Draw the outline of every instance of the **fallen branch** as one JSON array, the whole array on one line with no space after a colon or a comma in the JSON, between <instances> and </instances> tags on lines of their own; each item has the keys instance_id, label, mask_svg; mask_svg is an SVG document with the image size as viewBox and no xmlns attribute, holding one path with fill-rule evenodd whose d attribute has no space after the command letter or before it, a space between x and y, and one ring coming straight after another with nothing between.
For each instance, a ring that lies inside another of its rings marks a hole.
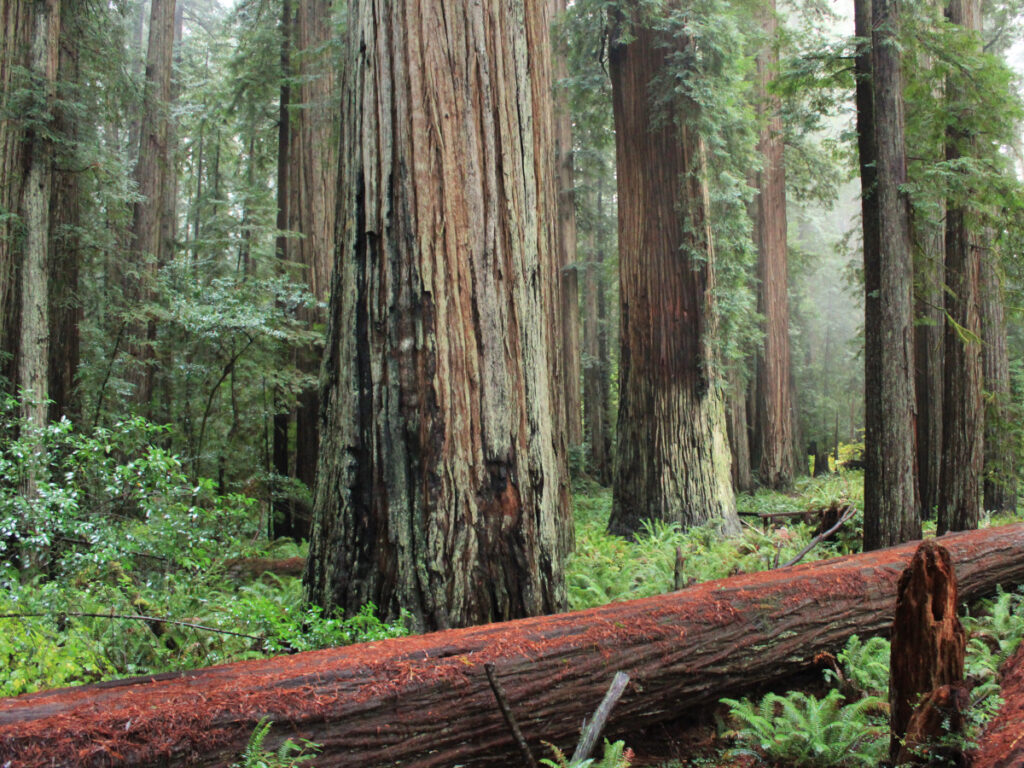
<instances>
[{"instance_id":1,"label":"fallen branch","mask_svg":"<svg viewBox=\"0 0 1024 768\"><path fill-rule=\"evenodd\" d=\"M512 711L505 692L495 674L495 665L489 662L484 664L486 674L498 705L528 768L540 768L524 738Z\"/></svg>"},{"instance_id":2,"label":"fallen branch","mask_svg":"<svg viewBox=\"0 0 1024 768\"><path fill-rule=\"evenodd\" d=\"M840 519L830 528L812 539L810 543L803 548L796 556L782 566L782 568L786 568L795 565L814 548L817 544L826 539L836 532L856 513L856 510L851 504Z\"/></svg>"},{"instance_id":3,"label":"fallen branch","mask_svg":"<svg viewBox=\"0 0 1024 768\"><path fill-rule=\"evenodd\" d=\"M853 632L865 638L890 631L898 579L918 545L909 545L702 583L674 593L576 612L245 662L182 673L97 684L0 700L0 761L26 768L49 766L228 765L236 759L259 720L267 715L278 724L265 743L270 750L286 738L306 738L324 745L317 765L370 767L400 763L406 768L449 768L453 765L508 764L512 746L483 671L487 662L499 665L509 699L529 702L529 711L516 713L524 738L535 750L543 739L567 748L577 741L580 724L606 690L612 671L628 672L632 682L608 719L607 730L614 735L705 710L724 696L739 696L759 686L787 684L796 675L815 670L815 655L836 651ZM1024 524L942 536L956 571L961 601L969 601L1024 580Z\"/></svg>"},{"instance_id":4,"label":"fallen branch","mask_svg":"<svg viewBox=\"0 0 1024 768\"><path fill-rule=\"evenodd\" d=\"M628 674L618 671L615 676L604 698L588 724L586 723L580 740L569 764L578 764L590 757L605 727L607 721L630 679Z\"/></svg>"}]
</instances>

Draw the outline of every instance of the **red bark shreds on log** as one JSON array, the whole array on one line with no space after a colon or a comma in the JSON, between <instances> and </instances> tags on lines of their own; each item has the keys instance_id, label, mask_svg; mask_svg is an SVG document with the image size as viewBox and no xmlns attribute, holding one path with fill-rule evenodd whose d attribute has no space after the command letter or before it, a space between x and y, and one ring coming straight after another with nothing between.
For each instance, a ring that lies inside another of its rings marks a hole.
<instances>
[{"instance_id":1,"label":"red bark shreds on log","mask_svg":"<svg viewBox=\"0 0 1024 768\"><path fill-rule=\"evenodd\" d=\"M927 694L920 702L910 718L907 728L905 742L899 750L895 764L899 766L911 764L920 764L950 766L964 766L968 764L960 746L949 741L949 735L962 733L965 722L964 714L970 706L970 695L965 684L961 682L948 685L943 685Z\"/></svg>"},{"instance_id":2,"label":"red bark shreds on log","mask_svg":"<svg viewBox=\"0 0 1024 768\"><path fill-rule=\"evenodd\" d=\"M906 734L914 707L920 697L944 686L962 682L966 636L957 614L957 581L949 552L934 539L920 543L910 564L899 579L891 642L890 687L890 713L892 737L890 755L895 758L900 753L900 741Z\"/></svg>"},{"instance_id":3,"label":"red bark shreds on log","mask_svg":"<svg viewBox=\"0 0 1024 768\"><path fill-rule=\"evenodd\" d=\"M981 747L973 754L972 768L1024 768L1024 643L1005 663L1001 671L1001 692L1004 702L996 716L989 724L979 742Z\"/></svg>"},{"instance_id":4,"label":"red bark shreds on log","mask_svg":"<svg viewBox=\"0 0 1024 768\"><path fill-rule=\"evenodd\" d=\"M58 765L228 764L242 748L259 718L267 715L277 724L270 737L303 737L325 745L317 766L404 764L418 767L507 763L512 745L484 674L484 663L499 662L504 686L527 741L536 746L542 739L565 745L575 742L581 723L619 669L633 680L608 723L613 733L671 719L768 682L779 682L812 668L815 654L836 649L854 632L866 637L889 631L898 578L916 550L915 544L701 584L675 593L576 612L233 664L185 673L91 685L0 700L0 765L9 760L19 768ZM942 539L958 570L961 598L968 600L1024 580L1024 524L949 535Z\"/></svg>"}]
</instances>

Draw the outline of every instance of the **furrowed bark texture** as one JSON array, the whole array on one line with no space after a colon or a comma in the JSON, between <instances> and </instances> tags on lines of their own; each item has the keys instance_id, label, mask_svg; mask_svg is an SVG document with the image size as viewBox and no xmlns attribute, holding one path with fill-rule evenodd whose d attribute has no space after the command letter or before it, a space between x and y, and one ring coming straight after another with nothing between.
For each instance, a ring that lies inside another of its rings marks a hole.
<instances>
[{"instance_id":1,"label":"furrowed bark texture","mask_svg":"<svg viewBox=\"0 0 1024 768\"><path fill-rule=\"evenodd\" d=\"M1014 459L1016 452L1013 443L1010 406L1012 402L1010 386L1008 349L1003 290L995 252L981 260L981 320L982 326L984 387L988 395L985 412L983 504L984 510L1013 511L1017 506L1017 486Z\"/></svg>"},{"instance_id":2,"label":"furrowed bark texture","mask_svg":"<svg viewBox=\"0 0 1024 768\"><path fill-rule=\"evenodd\" d=\"M963 680L966 636L958 617L957 581L950 553L935 540L927 540L918 547L910 564L899 579L891 640L890 686L891 758L895 759L900 752L901 740L907 733L912 714L920 698L941 686L959 683Z\"/></svg>"},{"instance_id":3,"label":"furrowed bark texture","mask_svg":"<svg viewBox=\"0 0 1024 768\"><path fill-rule=\"evenodd\" d=\"M1024 768L1024 735L1021 730L1021 724L1024 720L1024 645L1021 645L1012 657L1005 662L1000 672L1000 694L1005 701L994 719L989 723L980 739L980 747L971 757L971 768Z\"/></svg>"},{"instance_id":4,"label":"furrowed bark texture","mask_svg":"<svg viewBox=\"0 0 1024 768\"><path fill-rule=\"evenodd\" d=\"M579 446L583 441L582 409L580 388L581 374L577 253L577 232L572 128L568 91L562 81L568 77L566 43L559 39L554 47L552 60L554 93L554 132L557 169L558 220L557 263L561 269L560 314L561 331L560 338L562 368L561 372L562 394L566 415L566 434L569 446ZM551 19L555 21L566 9L566 0L551 0Z\"/></svg>"},{"instance_id":5,"label":"furrowed bark texture","mask_svg":"<svg viewBox=\"0 0 1024 768\"><path fill-rule=\"evenodd\" d=\"M758 111L763 123L758 147L764 166L757 176L757 185L755 240L758 250L758 309L764 318L764 345L758 356L757 374L759 378L758 397L760 480L767 487L781 489L791 485L794 473L792 421L792 395L789 326L786 197L783 130L779 99L768 94L777 69L777 54L773 46L777 23L774 1L765 7L762 24L769 42L757 57Z\"/></svg>"},{"instance_id":6,"label":"furrowed bark texture","mask_svg":"<svg viewBox=\"0 0 1024 768\"><path fill-rule=\"evenodd\" d=\"M867 241L875 236L865 218L865 399L866 403L864 549L876 549L920 536L920 519L917 513L914 442L914 420L915 414L912 303L912 272L907 199L900 189L906 180L901 60L896 41L899 21L896 0L873 0L871 12L871 71L873 90L873 142L875 167L873 211L877 228L877 252Z\"/></svg>"},{"instance_id":7,"label":"furrowed bark texture","mask_svg":"<svg viewBox=\"0 0 1024 768\"><path fill-rule=\"evenodd\" d=\"M261 715L277 722L268 743L297 735L324 744L318 767L391 765L448 768L452 765L510 764L517 750L491 695L483 664L493 662L526 738L538 750L542 738L567 747L576 740L581 720L591 714L617 670L628 673L633 682L613 711L608 730L612 734L694 713L730 696L813 669L815 654L839 649L850 634L881 635L891 628L898 579L918 546L914 543L895 548L706 583L666 595L565 614L235 664L168 676L156 681L141 678L0 700L0 759L25 768L54 764L97 765L196 764L225 765L236 759ZM961 599L970 600L1024 579L1024 524L942 537L957 570Z\"/></svg>"},{"instance_id":8,"label":"furrowed bark texture","mask_svg":"<svg viewBox=\"0 0 1024 768\"><path fill-rule=\"evenodd\" d=\"M131 263L122 276L123 290L131 308L136 312L150 297L158 265L166 260L164 212L166 176L169 172L169 116L167 112L171 97L174 32L175 0L152 0L146 70L145 94L140 127L140 141L138 162L134 171L140 199L134 205L132 230ZM134 361L129 377L135 386L134 401L148 408L153 395L154 365L152 345L155 335L155 321L136 320L129 331L129 352Z\"/></svg>"},{"instance_id":9,"label":"furrowed bark texture","mask_svg":"<svg viewBox=\"0 0 1024 768\"><path fill-rule=\"evenodd\" d=\"M57 74L60 25L60 3L56 0L41 2L7 0L0 3L0 80L4 118L0 122L0 209L5 215L0 220L0 371L15 387L32 393L32 399L24 404L23 415L38 425L45 423L48 388L49 326L48 281L51 221L49 202L53 171L54 144L44 131L53 129L52 123L39 131L21 117L32 112L51 120Z\"/></svg>"},{"instance_id":10,"label":"furrowed bark texture","mask_svg":"<svg viewBox=\"0 0 1024 768\"><path fill-rule=\"evenodd\" d=\"M349 60L346 71L338 236L323 384L324 414L307 587L313 602L354 612L370 600L391 619L406 608L420 628L440 628L508 619L563 609L566 601L562 562L572 545L563 434L551 415L559 384L550 377L550 342L544 322L557 309L557 268L553 261L556 214L547 0L450 4L447 0L364 0L349 5Z\"/></svg>"},{"instance_id":11,"label":"furrowed bark texture","mask_svg":"<svg viewBox=\"0 0 1024 768\"><path fill-rule=\"evenodd\" d=\"M687 527L720 518L728 529L737 529L723 402L717 388L710 383L714 256L707 217L708 192L700 177L703 147L695 131L687 124L685 112L698 108L690 103L676 114L659 115L651 97L652 80L665 69L672 54L686 43L671 40L634 20L619 19L620 24L632 23L628 45L613 39L609 55L616 137L620 265L620 404L614 464L615 493L609 528L615 534L632 535L646 518L673 521Z\"/></svg>"},{"instance_id":12,"label":"furrowed bark texture","mask_svg":"<svg viewBox=\"0 0 1024 768\"><path fill-rule=\"evenodd\" d=\"M981 241L967 203L948 201L946 210L945 291L947 319L944 332L944 365L942 463L938 505L938 532L977 528L980 514L984 427L980 302ZM970 31L980 31L980 8L975 0L951 0L946 10L950 22ZM974 142L953 126L947 133L947 160L953 161L975 152ZM951 85L949 97L955 105L964 95Z\"/></svg>"}]
</instances>

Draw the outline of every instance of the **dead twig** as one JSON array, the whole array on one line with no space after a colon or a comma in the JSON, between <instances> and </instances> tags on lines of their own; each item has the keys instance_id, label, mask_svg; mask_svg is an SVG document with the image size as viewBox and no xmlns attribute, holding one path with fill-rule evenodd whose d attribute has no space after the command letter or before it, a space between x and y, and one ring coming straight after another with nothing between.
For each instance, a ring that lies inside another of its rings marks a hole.
<instances>
[{"instance_id":1,"label":"dead twig","mask_svg":"<svg viewBox=\"0 0 1024 768\"><path fill-rule=\"evenodd\" d=\"M830 528L817 536L792 559L781 566L783 568L795 565L819 543L830 536L841 528L857 511L855 507L849 505L841 518Z\"/></svg>"},{"instance_id":2,"label":"dead twig","mask_svg":"<svg viewBox=\"0 0 1024 768\"><path fill-rule=\"evenodd\" d=\"M158 623L189 627L204 631L241 637L262 642L264 638L233 631L215 628L195 623L158 617L130 614L79 612L64 611L58 614L66 617L99 618L133 620L144 621L151 624ZM0 614L0 619L10 619L44 617L52 614L37 612L29 612L26 613Z\"/></svg>"},{"instance_id":3,"label":"dead twig","mask_svg":"<svg viewBox=\"0 0 1024 768\"><path fill-rule=\"evenodd\" d=\"M617 703L630 679L628 674L618 670L604 698L595 712L589 723L585 723L583 733L571 760L569 765L575 765L587 759L593 751L611 713Z\"/></svg>"},{"instance_id":4,"label":"dead twig","mask_svg":"<svg viewBox=\"0 0 1024 768\"><path fill-rule=\"evenodd\" d=\"M540 768L537 763L516 721L504 690L496 676L494 664L489 662L484 665L487 677L500 709L528 768Z\"/></svg>"}]
</instances>

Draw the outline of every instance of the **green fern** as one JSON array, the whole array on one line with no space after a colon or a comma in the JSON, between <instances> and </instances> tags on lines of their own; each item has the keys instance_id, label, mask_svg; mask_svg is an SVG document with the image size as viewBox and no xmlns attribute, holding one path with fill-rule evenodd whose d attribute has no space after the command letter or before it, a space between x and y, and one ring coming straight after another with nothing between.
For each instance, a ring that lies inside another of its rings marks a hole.
<instances>
[{"instance_id":1,"label":"green fern","mask_svg":"<svg viewBox=\"0 0 1024 768\"><path fill-rule=\"evenodd\" d=\"M232 764L231 768L291 768L313 760L319 752L320 745L304 739L297 743L290 738L285 740L274 753L264 748L264 743L273 723L268 717L263 717L257 724L250 737L246 747L239 760Z\"/></svg>"},{"instance_id":2,"label":"green fern","mask_svg":"<svg viewBox=\"0 0 1024 768\"><path fill-rule=\"evenodd\" d=\"M843 650L838 653L836 658L840 666L840 671L826 670L825 677L827 682L840 684L848 693L853 692L859 695L887 697L889 678L890 643L886 638L872 637L863 643L857 635L852 635L848 640Z\"/></svg>"},{"instance_id":3,"label":"green fern","mask_svg":"<svg viewBox=\"0 0 1024 768\"><path fill-rule=\"evenodd\" d=\"M552 752L554 758L541 758L540 763L548 768L629 768L633 757L632 750L628 749L622 740L611 743L606 739L604 743L604 751L600 761L590 758L578 761L573 761L560 749L555 745L548 742L543 742Z\"/></svg>"},{"instance_id":4,"label":"green fern","mask_svg":"<svg viewBox=\"0 0 1024 768\"><path fill-rule=\"evenodd\" d=\"M768 693L757 705L748 700L722 699L739 725L733 735L738 746L732 753L763 756L776 765L797 768L812 768L876 766L884 756L887 745L885 724L878 719L876 714L884 702L872 695L847 705L839 690L833 690L821 699L796 690L784 696Z\"/></svg>"}]
</instances>

